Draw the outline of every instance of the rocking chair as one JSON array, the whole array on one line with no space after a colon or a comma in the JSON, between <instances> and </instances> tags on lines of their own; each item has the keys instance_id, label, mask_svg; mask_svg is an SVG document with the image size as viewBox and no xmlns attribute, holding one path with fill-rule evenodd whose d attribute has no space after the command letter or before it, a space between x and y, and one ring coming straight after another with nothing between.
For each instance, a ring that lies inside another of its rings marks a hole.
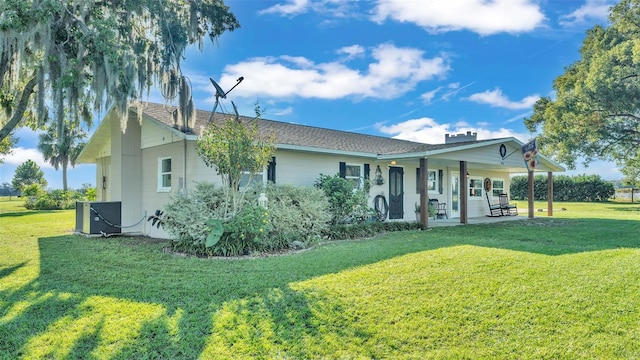
<instances>
[{"instance_id":1,"label":"rocking chair","mask_svg":"<svg viewBox=\"0 0 640 360\"><path fill-rule=\"evenodd\" d=\"M488 194L488 192L485 192L485 194L489 208L490 212L490 214L485 216L492 217L496 217L503 216L503 210L500 204L491 204Z\"/></svg>"},{"instance_id":2,"label":"rocking chair","mask_svg":"<svg viewBox=\"0 0 640 360\"><path fill-rule=\"evenodd\" d=\"M499 195L499 197L500 207L505 215L512 216L518 215L517 205L513 204L510 204L508 198L507 194L503 193Z\"/></svg>"}]
</instances>

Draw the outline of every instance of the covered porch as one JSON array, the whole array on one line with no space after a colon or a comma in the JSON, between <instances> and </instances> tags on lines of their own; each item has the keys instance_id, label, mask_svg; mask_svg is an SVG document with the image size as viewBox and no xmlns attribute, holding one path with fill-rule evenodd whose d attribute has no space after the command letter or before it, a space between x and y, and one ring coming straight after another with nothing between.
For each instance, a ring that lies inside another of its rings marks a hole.
<instances>
[{"instance_id":1,"label":"covered porch","mask_svg":"<svg viewBox=\"0 0 640 360\"><path fill-rule=\"evenodd\" d=\"M522 151L523 143L514 138L473 141L461 143L444 144L434 149L419 153L387 155L380 156L379 160L387 160L396 166L416 167L416 193L415 198L416 208L428 209L430 199L436 199L447 208L447 218L439 218L435 221L426 210L415 214L423 227L492 222L497 221L509 221L526 218L534 219L533 189L534 173L545 173L548 177L547 191L548 197L547 216L553 216L553 173L565 171L563 167L538 153L538 160L533 171L529 171L524 161ZM510 179L515 174L528 174L528 199L527 206L518 208L520 216L486 217L491 214L489 203L497 203L500 193L509 195ZM409 201L413 196L406 196ZM392 188L388 196L392 196Z\"/></svg>"}]
</instances>

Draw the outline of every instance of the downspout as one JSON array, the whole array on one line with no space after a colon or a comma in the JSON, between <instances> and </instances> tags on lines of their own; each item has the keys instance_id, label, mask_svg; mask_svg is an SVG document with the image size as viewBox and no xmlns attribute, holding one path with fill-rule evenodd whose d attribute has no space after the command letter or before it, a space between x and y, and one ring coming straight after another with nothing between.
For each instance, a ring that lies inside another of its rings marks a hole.
<instances>
[{"instance_id":1,"label":"downspout","mask_svg":"<svg viewBox=\"0 0 640 360\"><path fill-rule=\"evenodd\" d=\"M181 189L181 193L185 194L187 190L187 142L186 135L183 140L183 153L184 157L183 168L183 179L184 177L183 185L183 189Z\"/></svg>"}]
</instances>

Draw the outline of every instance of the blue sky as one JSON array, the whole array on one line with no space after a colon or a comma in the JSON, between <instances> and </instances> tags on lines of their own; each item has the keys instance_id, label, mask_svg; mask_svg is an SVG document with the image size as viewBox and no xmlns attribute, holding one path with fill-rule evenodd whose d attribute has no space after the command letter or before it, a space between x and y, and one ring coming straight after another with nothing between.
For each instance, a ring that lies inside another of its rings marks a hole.
<instances>
[{"instance_id":1,"label":"blue sky","mask_svg":"<svg viewBox=\"0 0 640 360\"><path fill-rule=\"evenodd\" d=\"M523 118L531 115L533 103L541 96L553 96L552 81L563 72L565 67L579 59L579 50L586 30L596 24L606 25L608 10L613 2L604 0L449 0L445 1L391 0L352 1L327 0L226 1L241 23L241 29L221 35L216 44L206 43L202 53L195 47L186 50L182 71L191 81L196 109L213 109L215 91L208 78L213 78L227 91L241 75L245 80L222 101L219 110L232 111L231 100L237 105L241 114L252 115L256 101L265 111L264 118L302 124L399 138L430 143L443 143L445 133L477 132L479 139L513 136L525 142L534 137L524 126ZM36 149L37 133L23 129L16 132L21 142L0 168L0 183L11 181L17 165L31 158L41 165L51 188L61 188L62 176L43 161ZM607 179L618 179L622 177L614 164L599 161L566 174L598 174ZM84 183L95 183L93 165L81 165L69 171L69 187L78 188ZM165 102L157 91L145 100Z\"/></svg>"}]
</instances>

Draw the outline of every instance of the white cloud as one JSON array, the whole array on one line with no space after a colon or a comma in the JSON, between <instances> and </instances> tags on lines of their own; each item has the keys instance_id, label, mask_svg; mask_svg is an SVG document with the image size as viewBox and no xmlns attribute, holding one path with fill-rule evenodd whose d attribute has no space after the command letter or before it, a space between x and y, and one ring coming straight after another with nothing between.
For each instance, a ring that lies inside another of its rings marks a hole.
<instances>
[{"instance_id":1,"label":"white cloud","mask_svg":"<svg viewBox=\"0 0 640 360\"><path fill-rule=\"evenodd\" d=\"M502 128L495 130L488 129L482 125L472 126L465 122L460 122L452 124L444 123L439 123L431 118L424 117L422 118L414 119L390 125L376 124L376 129L382 133L391 136L395 138L433 144L440 144L445 142L445 134L449 134L453 135L468 132L466 131L476 132L478 140L499 138L514 137L525 143L531 136L527 133L518 133L510 129Z\"/></svg>"},{"instance_id":2,"label":"white cloud","mask_svg":"<svg viewBox=\"0 0 640 360\"><path fill-rule=\"evenodd\" d=\"M341 0L289 0L288 2L280 3L265 9L259 11L259 15L270 14L293 17L299 15L310 12L327 15L333 18L341 18L349 16L354 16L359 12L352 9L358 3L354 2L348 2Z\"/></svg>"},{"instance_id":3,"label":"white cloud","mask_svg":"<svg viewBox=\"0 0 640 360\"><path fill-rule=\"evenodd\" d=\"M472 95L464 99L481 104L487 104L493 107L500 107L512 110L525 109L531 108L540 97L538 94L528 96L519 101L511 101L503 94L501 90L496 88L495 90L472 94Z\"/></svg>"},{"instance_id":4,"label":"white cloud","mask_svg":"<svg viewBox=\"0 0 640 360\"><path fill-rule=\"evenodd\" d=\"M290 0L290 2L285 4L277 4L273 6L266 9L261 10L258 14L271 14L292 15L292 16L307 12L311 4L309 0Z\"/></svg>"},{"instance_id":5,"label":"white cloud","mask_svg":"<svg viewBox=\"0 0 640 360\"><path fill-rule=\"evenodd\" d=\"M481 0L416 1L396 0L377 0L377 5L374 11L373 20L379 23L389 19L401 22L413 23L430 32L443 32L461 30L467 30L475 32L481 35L489 35L497 33L519 33L531 31L543 24L545 17L536 1L528 0L495 0L491 1Z\"/></svg>"},{"instance_id":6,"label":"white cloud","mask_svg":"<svg viewBox=\"0 0 640 360\"><path fill-rule=\"evenodd\" d=\"M29 160L33 161L41 168L53 168L50 164L45 161L41 153L35 148L28 148L18 147L13 149L12 154L7 155L3 160L5 164L10 165L19 165Z\"/></svg>"},{"instance_id":7,"label":"white cloud","mask_svg":"<svg viewBox=\"0 0 640 360\"><path fill-rule=\"evenodd\" d=\"M438 91L439 91L443 88L441 87L439 87L431 91L424 93L420 96L424 103L426 104L430 104Z\"/></svg>"},{"instance_id":8,"label":"white cloud","mask_svg":"<svg viewBox=\"0 0 640 360\"><path fill-rule=\"evenodd\" d=\"M338 54L343 54L347 55L346 59L344 60L350 60L354 58L362 56L365 52L365 48L360 45L353 45L351 46L347 46L342 48L337 51Z\"/></svg>"},{"instance_id":9,"label":"white cloud","mask_svg":"<svg viewBox=\"0 0 640 360\"><path fill-rule=\"evenodd\" d=\"M293 107L287 107L283 109L276 109L272 111L273 115L278 116L280 116L289 115L293 113Z\"/></svg>"},{"instance_id":10,"label":"white cloud","mask_svg":"<svg viewBox=\"0 0 640 360\"><path fill-rule=\"evenodd\" d=\"M609 10L613 3L608 0L587 0L583 5L571 13L561 16L559 20L559 23L564 26L569 26L585 22L589 20L597 20L602 21L608 19Z\"/></svg>"},{"instance_id":11,"label":"white cloud","mask_svg":"<svg viewBox=\"0 0 640 360\"><path fill-rule=\"evenodd\" d=\"M389 99L398 97L411 90L420 82L443 76L449 71L448 59L443 55L425 59L423 50L412 48L397 47L391 44L381 44L371 49L368 54L372 59L366 69L351 68L339 60L321 63L316 63L309 59L285 55L277 57L264 57L254 58L225 67L220 83L223 89L231 88L238 77L244 76L245 80L234 92L234 96L249 97L287 98L292 97L330 99L335 99L347 97ZM357 52L357 47L350 50Z\"/></svg>"}]
</instances>

